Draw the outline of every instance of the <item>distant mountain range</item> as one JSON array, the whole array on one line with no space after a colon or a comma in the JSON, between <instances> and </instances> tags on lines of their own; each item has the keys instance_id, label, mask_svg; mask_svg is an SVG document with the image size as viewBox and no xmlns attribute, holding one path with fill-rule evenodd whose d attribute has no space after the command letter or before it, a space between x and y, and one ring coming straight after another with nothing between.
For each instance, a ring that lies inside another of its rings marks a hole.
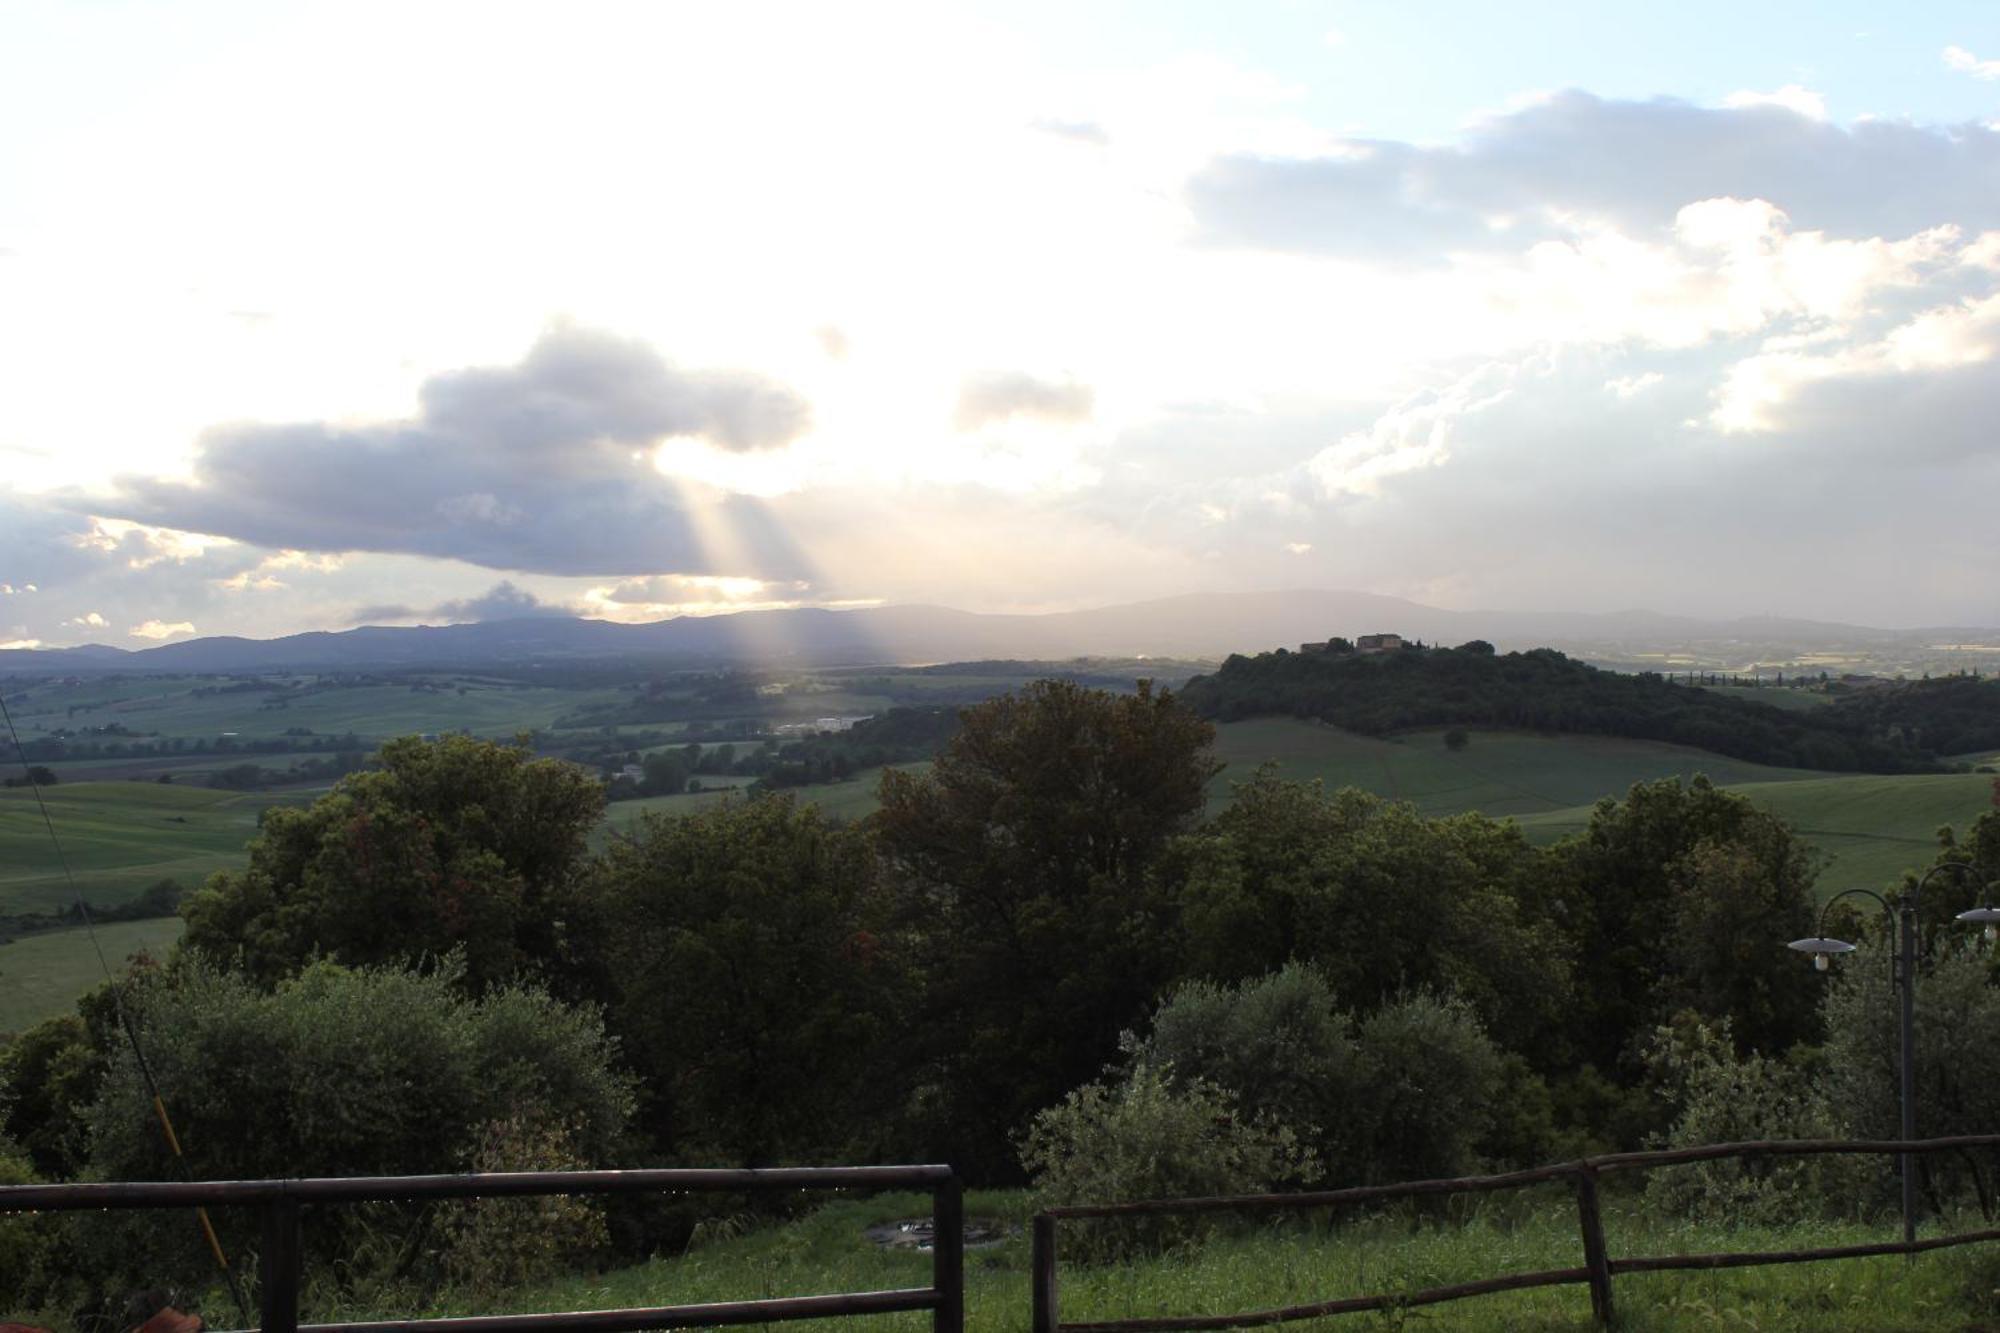
<instances>
[{"instance_id":1,"label":"distant mountain range","mask_svg":"<svg viewBox=\"0 0 2000 1333\"><path fill-rule=\"evenodd\" d=\"M1609 665L1659 665L1662 653L1688 654L1716 668L1821 655L1833 660L1902 663L1945 643L1990 645L2000 666L2000 629L1944 628L1899 631L1772 617L1714 621L1637 611L1604 614L1446 610L1360 591L1302 591L1196 594L1075 612L1034 615L986 615L921 604L845 610L811 608L681 617L643 624L545 616L433 627L367 627L262 640L214 636L130 651L98 644L65 649L0 651L0 671L149 671L198 673L297 669L424 668L639 658L701 663L757 662L796 666L901 664L998 658L1056 660L1082 656L1215 659L1339 636L1386 632L1448 645L1484 638L1504 650L1549 646Z\"/></svg>"}]
</instances>

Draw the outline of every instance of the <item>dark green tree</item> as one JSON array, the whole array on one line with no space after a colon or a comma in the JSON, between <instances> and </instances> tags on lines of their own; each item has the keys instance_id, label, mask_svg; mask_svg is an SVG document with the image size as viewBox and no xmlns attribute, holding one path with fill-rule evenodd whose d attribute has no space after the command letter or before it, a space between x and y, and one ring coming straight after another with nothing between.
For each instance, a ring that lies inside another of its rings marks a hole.
<instances>
[{"instance_id":1,"label":"dark green tree","mask_svg":"<svg viewBox=\"0 0 2000 1333\"><path fill-rule=\"evenodd\" d=\"M1718 1025L1725 1019L1743 1048L1776 1055L1819 1032L1813 976L1780 946L1812 931L1816 854L1779 819L1699 776L1685 786L1676 778L1634 785L1624 801L1600 800L1587 830L1557 846L1562 916L1574 933L1579 987L1573 1023L1585 1057L1603 1071L1632 1067L1638 1041L1683 1007Z\"/></svg>"},{"instance_id":2,"label":"dark green tree","mask_svg":"<svg viewBox=\"0 0 2000 1333\"><path fill-rule=\"evenodd\" d=\"M1094 1077L1115 1056L1119 1032L1137 1021L1174 969L1170 899L1152 874L1169 842L1195 825L1218 765L1211 757L1212 729L1167 693L1142 682L1135 694L1117 695L1061 681L1042 681L964 711L961 726L927 773L886 772L874 822L905 930L917 938L927 1021L919 1037L941 1134L935 1148L989 1179L1014 1172L1007 1136L1031 1114Z\"/></svg>"},{"instance_id":3,"label":"dark green tree","mask_svg":"<svg viewBox=\"0 0 2000 1333\"><path fill-rule=\"evenodd\" d=\"M1429 821L1409 806L1351 788L1327 793L1317 784L1288 782L1268 765L1236 789L1232 806L1176 848L1174 867L1189 974L1224 982L1251 979L1294 959L1312 963L1328 979L1341 1006L1364 1014L1404 991L1426 987L1462 996L1503 1044L1555 1064L1564 1058L1559 1034L1568 1026L1572 976L1566 937L1548 918L1546 856L1528 845L1516 827L1471 814Z\"/></svg>"},{"instance_id":4,"label":"dark green tree","mask_svg":"<svg viewBox=\"0 0 2000 1333\"><path fill-rule=\"evenodd\" d=\"M462 950L465 983L476 990L537 970L561 981L583 964L564 945L587 852L586 839L603 812L603 787L586 771L561 761L534 759L525 748L449 735L433 743L407 736L382 747L378 769L349 775L310 807L270 809L242 871L220 873L183 905L188 950L235 965L269 985L319 954L350 964L408 960Z\"/></svg>"},{"instance_id":5,"label":"dark green tree","mask_svg":"<svg viewBox=\"0 0 2000 1333\"><path fill-rule=\"evenodd\" d=\"M607 966L610 1021L644 1082L642 1122L662 1150L682 1160L760 1165L820 1161L877 1150L864 1129L876 1112L895 1111L893 1080L883 1078L877 1064L886 1041L903 1037L899 969L881 924L872 848L864 833L832 824L813 808L777 794L677 818L653 817L609 848L594 878L594 912Z\"/></svg>"}]
</instances>

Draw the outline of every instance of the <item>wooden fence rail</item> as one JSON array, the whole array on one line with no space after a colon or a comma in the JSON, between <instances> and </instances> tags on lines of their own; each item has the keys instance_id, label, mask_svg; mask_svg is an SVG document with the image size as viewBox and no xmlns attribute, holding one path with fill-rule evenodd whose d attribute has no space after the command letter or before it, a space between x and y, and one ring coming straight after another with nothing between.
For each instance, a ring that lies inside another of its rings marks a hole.
<instances>
[{"instance_id":1,"label":"wooden fence rail","mask_svg":"<svg viewBox=\"0 0 2000 1333\"><path fill-rule=\"evenodd\" d=\"M255 1206L262 1214L259 1293L261 1333L634 1333L638 1330L751 1324L899 1311L931 1310L934 1333L963 1333L964 1288L962 1186L949 1166L919 1166L534 1172L209 1182L118 1182L0 1187L0 1212ZM297 1320L301 1259L299 1206L411 1199L667 1192L744 1192L843 1188L928 1190L933 1196L933 1270L931 1287L662 1307L422 1320L301 1325Z\"/></svg>"},{"instance_id":2,"label":"wooden fence rail","mask_svg":"<svg viewBox=\"0 0 2000 1333\"><path fill-rule=\"evenodd\" d=\"M1607 1172L1639 1170L1717 1160L1829 1154L1875 1154L1897 1156L2000 1147L2000 1134L1917 1140L1768 1140L1606 1155L1506 1173L1324 1191L1073 1205L1046 1209L1033 1220L1031 1293L1034 1333L1138 1333L1142 1330L1207 1330L1255 1327L1339 1314L1423 1306L1511 1290L1570 1284L1587 1284L1596 1321L1608 1325L1614 1317L1612 1278L1618 1274L1779 1264L1922 1252L2000 1239L2000 1228L1925 1239L1800 1250L1615 1258L1608 1254L1598 1200L1597 1179ZM1063 1219L1098 1219L1214 1212L1292 1211L1355 1205L1394 1199L1516 1189L1561 1180L1571 1181L1576 1194L1583 1266L1504 1275L1406 1293L1364 1295L1248 1312L1069 1322L1060 1319L1057 1224Z\"/></svg>"}]
</instances>

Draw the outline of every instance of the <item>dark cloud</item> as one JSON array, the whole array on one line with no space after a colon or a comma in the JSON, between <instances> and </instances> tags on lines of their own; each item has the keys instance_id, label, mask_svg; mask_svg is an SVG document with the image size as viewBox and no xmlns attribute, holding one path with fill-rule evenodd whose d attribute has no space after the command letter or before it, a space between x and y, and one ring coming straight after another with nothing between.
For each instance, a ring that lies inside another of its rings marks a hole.
<instances>
[{"instance_id":1,"label":"dark cloud","mask_svg":"<svg viewBox=\"0 0 2000 1333\"><path fill-rule=\"evenodd\" d=\"M1020 372L988 372L968 377L962 384L954 417L955 427L961 431L972 431L984 425L1026 416L1061 422L1088 420L1094 409L1094 392L1091 387L1073 380L1048 381Z\"/></svg>"},{"instance_id":2,"label":"dark cloud","mask_svg":"<svg viewBox=\"0 0 2000 1333\"><path fill-rule=\"evenodd\" d=\"M646 445L668 436L697 436L731 451L778 447L801 435L810 418L806 403L788 387L759 375L737 371L684 371L669 365L643 342L562 326L543 335L518 367L474 368L434 376L420 390L423 425L441 433L503 449L588 452L605 444Z\"/></svg>"},{"instance_id":3,"label":"dark cloud","mask_svg":"<svg viewBox=\"0 0 2000 1333\"><path fill-rule=\"evenodd\" d=\"M662 570L801 578L801 557L753 497L733 496L712 508L712 521L726 531L729 565L723 568L672 479L660 475L642 448L669 435L695 435L728 449L781 446L805 428L807 405L786 386L743 371L678 371L639 342L561 327L543 337L518 367L470 369L434 376L420 390L421 411L415 420L354 426L320 423L224 425L203 434L191 484L127 476L112 496L80 497L78 507L185 530L218 534L272 548L387 552L459 559L490 568L570 575L614 576Z\"/></svg>"},{"instance_id":4,"label":"dark cloud","mask_svg":"<svg viewBox=\"0 0 2000 1333\"><path fill-rule=\"evenodd\" d=\"M1303 159L1225 156L1192 178L1186 194L1203 237L1210 242L1318 254L1429 260L1457 252L1518 248L1572 232L1565 217L1603 218L1633 232L1667 227L1685 204L1723 196L1767 199L1790 214L1796 227L1846 236L1902 236L1949 221L1975 230L2000 225L2000 133L1979 124L1942 128L1870 120L1844 128L1774 104L1708 109L1677 100L1611 101L1573 90L1480 124L1455 146L1427 147L1392 141L1353 141L1351 155Z\"/></svg>"},{"instance_id":5,"label":"dark cloud","mask_svg":"<svg viewBox=\"0 0 2000 1333\"><path fill-rule=\"evenodd\" d=\"M496 621L529 618L568 618L578 615L576 608L545 601L509 580L503 580L478 596L447 600L425 609L401 604L378 604L359 607L350 612L349 623L357 625L398 621L448 622L452 623Z\"/></svg>"}]
</instances>

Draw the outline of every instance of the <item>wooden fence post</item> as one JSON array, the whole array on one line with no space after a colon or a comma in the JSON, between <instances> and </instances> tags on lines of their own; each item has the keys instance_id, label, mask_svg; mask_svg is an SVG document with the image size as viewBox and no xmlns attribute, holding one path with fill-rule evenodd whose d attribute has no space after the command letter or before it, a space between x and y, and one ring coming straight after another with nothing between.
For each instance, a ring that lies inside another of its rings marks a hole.
<instances>
[{"instance_id":1,"label":"wooden fence post","mask_svg":"<svg viewBox=\"0 0 2000 1333\"><path fill-rule=\"evenodd\" d=\"M955 1176L936 1185L933 1192L933 1283L939 1302L934 1312L934 1333L964 1333L964 1228L962 1182Z\"/></svg>"},{"instance_id":2,"label":"wooden fence post","mask_svg":"<svg viewBox=\"0 0 2000 1333\"><path fill-rule=\"evenodd\" d=\"M1037 1214L1032 1222L1032 1333L1058 1333L1060 1324L1057 1277L1056 1219L1045 1214Z\"/></svg>"},{"instance_id":3,"label":"wooden fence post","mask_svg":"<svg viewBox=\"0 0 2000 1333\"><path fill-rule=\"evenodd\" d=\"M1600 1326L1609 1327L1615 1319L1609 1262L1606 1247L1596 1182L1596 1169L1587 1161L1578 1162L1575 1175L1578 1212L1594 1319Z\"/></svg>"},{"instance_id":4,"label":"wooden fence post","mask_svg":"<svg viewBox=\"0 0 2000 1333\"><path fill-rule=\"evenodd\" d=\"M295 1198L280 1196L264 1205L260 1262L261 1333L296 1333L298 1326L298 1305L301 1259L299 1204Z\"/></svg>"}]
</instances>

